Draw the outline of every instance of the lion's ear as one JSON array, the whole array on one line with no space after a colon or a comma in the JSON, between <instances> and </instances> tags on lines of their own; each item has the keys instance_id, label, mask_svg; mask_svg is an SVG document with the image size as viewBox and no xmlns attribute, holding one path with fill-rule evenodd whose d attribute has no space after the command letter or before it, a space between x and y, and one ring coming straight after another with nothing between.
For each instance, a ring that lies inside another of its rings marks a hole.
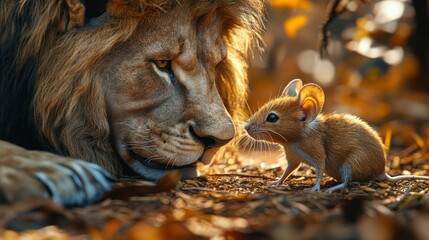
<instances>
[{"instance_id":1,"label":"lion's ear","mask_svg":"<svg viewBox=\"0 0 429 240\"><path fill-rule=\"evenodd\" d=\"M67 31L71 30L76 27L80 27L84 26L85 20L85 7L80 0L66 0L66 1L68 8L68 17L67 22L65 25L65 30Z\"/></svg>"},{"instance_id":2,"label":"lion's ear","mask_svg":"<svg viewBox=\"0 0 429 240\"><path fill-rule=\"evenodd\" d=\"M106 9L106 13L110 16L143 16L148 13L152 13L155 11L162 11L164 6L168 5L170 1L160 0L143 1L139 0L109 0Z\"/></svg>"}]
</instances>

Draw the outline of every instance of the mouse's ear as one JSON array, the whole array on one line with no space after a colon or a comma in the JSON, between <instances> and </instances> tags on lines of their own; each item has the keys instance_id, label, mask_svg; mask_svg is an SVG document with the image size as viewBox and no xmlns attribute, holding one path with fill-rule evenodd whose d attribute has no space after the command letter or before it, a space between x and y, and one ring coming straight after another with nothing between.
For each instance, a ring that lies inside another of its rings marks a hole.
<instances>
[{"instance_id":1,"label":"mouse's ear","mask_svg":"<svg viewBox=\"0 0 429 240\"><path fill-rule=\"evenodd\" d=\"M305 116L300 120L303 122L308 123L314 120L318 115L321 111L325 100L324 92L318 85L310 83L303 86L298 95L298 100L299 106L303 112Z\"/></svg>"},{"instance_id":2,"label":"mouse's ear","mask_svg":"<svg viewBox=\"0 0 429 240\"><path fill-rule=\"evenodd\" d=\"M284 89L282 93L282 96L286 97L287 96L293 97L298 95L298 93L302 87L303 84L301 80L299 79L295 79L290 82L289 83Z\"/></svg>"}]
</instances>

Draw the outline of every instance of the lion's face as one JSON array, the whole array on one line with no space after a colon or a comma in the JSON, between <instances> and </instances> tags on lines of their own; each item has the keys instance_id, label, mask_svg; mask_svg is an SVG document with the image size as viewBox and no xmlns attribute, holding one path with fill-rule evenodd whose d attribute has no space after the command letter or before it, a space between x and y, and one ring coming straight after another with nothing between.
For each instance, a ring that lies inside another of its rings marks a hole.
<instances>
[{"instance_id":1,"label":"lion's face","mask_svg":"<svg viewBox=\"0 0 429 240\"><path fill-rule=\"evenodd\" d=\"M199 160L208 161L216 149L231 140L235 134L234 125L215 84L220 78L217 68L227 56L226 45L220 31L219 24L214 17L209 28L201 29L198 19L192 17L190 13L179 8L172 13L162 15L139 24L138 29L129 40L115 48L103 61L104 92L109 123L114 147L122 160L135 171L147 177L156 179L168 169L181 168L185 177L195 174L195 163Z\"/></svg>"},{"instance_id":2,"label":"lion's face","mask_svg":"<svg viewBox=\"0 0 429 240\"><path fill-rule=\"evenodd\" d=\"M196 172L195 163L199 160L207 164L220 146L226 144L236 134L230 114L237 121L237 111L244 105L247 91L246 68L247 51L252 37L258 37L262 26L264 0L203 0L199 1L163 0L108 0L104 14L88 19L82 14L76 28L69 30L68 20L64 22L68 30L58 32L65 18L61 14L73 14L66 11L56 12L50 20L45 13L40 17L46 32L40 35L41 26L28 40L27 55L37 50L42 55L28 61L36 63L35 91L33 100L34 123L48 149L64 155L97 163L114 174L120 175L122 162L144 177L158 179L169 169L180 168L184 177L194 176ZM55 7L46 7L54 12Z\"/></svg>"}]
</instances>

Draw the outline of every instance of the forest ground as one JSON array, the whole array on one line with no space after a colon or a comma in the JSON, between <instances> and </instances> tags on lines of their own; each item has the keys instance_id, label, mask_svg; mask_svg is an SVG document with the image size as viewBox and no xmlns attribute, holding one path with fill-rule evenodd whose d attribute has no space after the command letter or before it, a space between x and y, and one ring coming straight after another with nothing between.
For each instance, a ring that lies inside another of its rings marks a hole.
<instances>
[{"instance_id":1,"label":"forest ground","mask_svg":"<svg viewBox=\"0 0 429 240\"><path fill-rule=\"evenodd\" d=\"M134 191L130 188L111 194L111 197L99 203L83 208L64 209L47 200L35 199L6 206L0 206L2 212L6 212L0 225L7 228L0 231L0 239L177 239L371 239L429 239L429 181L404 181L393 183L382 181L353 182L344 190L330 194L323 192L310 192L306 189L315 183L315 173L309 166L303 166L279 187L269 187L268 183L281 175L286 164L279 152L260 152L257 154L241 154L240 161L213 164L204 174L199 177L179 182L177 173L173 173L150 189L163 192L148 194L145 188L152 183L134 179L127 179L137 190L140 186L143 191ZM427 175L429 170L429 151L416 143L388 156L391 175L410 174ZM322 180L322 190L335 184L334 180L326 176Z\"/></svg>"}]
</instances>

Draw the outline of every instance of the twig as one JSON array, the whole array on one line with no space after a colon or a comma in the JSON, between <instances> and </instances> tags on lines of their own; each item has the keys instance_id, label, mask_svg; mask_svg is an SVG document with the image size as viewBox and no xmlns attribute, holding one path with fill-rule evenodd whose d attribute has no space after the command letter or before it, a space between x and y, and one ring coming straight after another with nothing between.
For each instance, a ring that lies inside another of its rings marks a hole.
<instances>
[{"instance_id":1,"label":"twig","mask_svg":"<svg viewBox=\"0 0 429 240\"><path fill-rule=\"evenodd\" d=\"M216 177L220 177L224 176L231 177L235 176L240 177L257 178L265 179L270 180L274 180L274 178L269 177L265 176L255 175L248 174L234 173L223 173L219 174L211 174L207 176Z\"/></svg>"},{"instance_id":2,"label":"twig","mask_svg":"<svg viewBox=\"0 0 429 240\"><path fill-rule=\"evenodd\" d=\"M221 191L214 189L202 187L180 187L180 190L185 191L205 191L209 192L224 193L230 193L226 191Z\"/></svg>"},{"instance_id":3,"label":"twig","mask_svg":"<svg viewBox=\"0 0 429 240\"><path fill-rule=\"evenodd\" d=\"M337 9L338 5L340 4L341 0L330 0L328 4L326 18L320 28L319 49L319 53L321 58L323 58L323 51L327 48L328 42L328 27L333 20L344 11L344 8L339 11Z\"/></svg>"}]
</instances>

